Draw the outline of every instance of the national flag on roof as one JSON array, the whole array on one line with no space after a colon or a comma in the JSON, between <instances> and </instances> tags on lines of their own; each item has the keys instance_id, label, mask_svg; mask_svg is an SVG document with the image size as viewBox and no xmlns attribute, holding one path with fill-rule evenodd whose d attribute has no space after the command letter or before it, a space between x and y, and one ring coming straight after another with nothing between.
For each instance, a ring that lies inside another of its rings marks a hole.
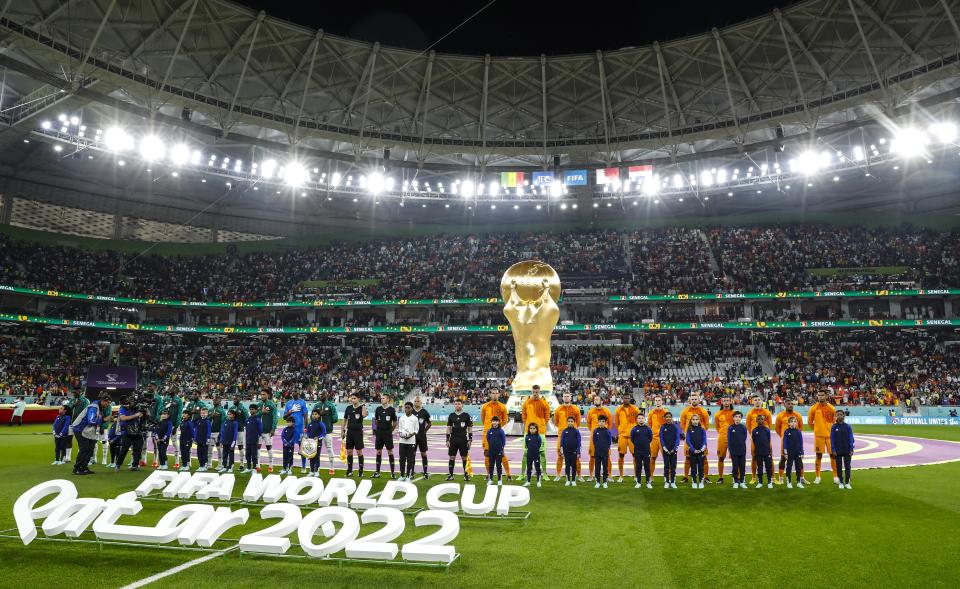
<instances>
[{"instance_id":1,"label":"national flag on roof","mask_svg":"<svg viewBox=\"0 0 960 589\"><path fill-rule=\"evenodd\" d=\"M632 181L643 180L653 176L653 165L640 165L636 166L628 166L628 178Z\"/></svg>"},{"instance_id":2,"label":"national flag on roof","mask_svg":"<svg viewBox=\"0 0 960 589\"><path fill-rule=\"evenodd\" d=\"M522 172L501 172L500 182L501 186L507 188L514 188L524 185L525 174Z\"/></svg>"},{"instance_id":3,"label":"national flag on roof","mask_svg":"<svg viewBox=\"0 0 960 589\"><path fill-rule=\"evenodd\" d=\"M620 169L615 167L611 168L598 169L596 173L597 175L597 184L603 185L605 184L619 182L620 178Z\"/></svg>"}]
</instances>

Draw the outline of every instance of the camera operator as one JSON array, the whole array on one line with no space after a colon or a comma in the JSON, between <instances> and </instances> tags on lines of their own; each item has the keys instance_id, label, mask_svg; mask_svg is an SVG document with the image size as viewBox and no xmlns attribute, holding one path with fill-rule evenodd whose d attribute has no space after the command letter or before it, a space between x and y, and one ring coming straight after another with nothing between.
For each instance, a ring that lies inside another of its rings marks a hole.
<instances>
[{"instance_id":1,"label":"camera operator","mask_svg":"<svg viewBox=\"0 0 960 589\"><path fill-rule=\"evenodd\" d=\"M126 397L123 401L118 413L119 428L122 441L119 455L113 468L117 470L121 467L129 450L133 447L133 459L129 470L138 471L144 445L144 432L141 426L144 415L137 405L133 397Z\"/></svg>"},{"instance_id":2,"label":"camera operator","mask_svg":"<svg viewBox=\"0 0 960 589\"><path fill-rule=\"evenodd\" d=\"M73 475L84 475L93 474L89 467L95 449L103 412L110 404L110 399L108 395L102 393L97 403L86 405L82 411L72 422L72 430L77 439L78 445L78 454L73 471Z\"/></svg>"}]
</instances>

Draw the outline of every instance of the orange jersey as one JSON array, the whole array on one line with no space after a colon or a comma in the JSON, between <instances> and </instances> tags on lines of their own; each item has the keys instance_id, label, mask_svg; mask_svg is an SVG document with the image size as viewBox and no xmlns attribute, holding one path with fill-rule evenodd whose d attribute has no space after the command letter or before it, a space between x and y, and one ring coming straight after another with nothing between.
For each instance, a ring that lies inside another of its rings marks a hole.
<instances>
[{"instance_id":1,"label":"orange jersey","mask_svg":"<svg viewBox=\"0 0 960 589\"><path fill-rule=\"evenodd\" d=\"M667 408L654 408L649 411L647 418L647 423L654 433L654 438L658 439L660 429L664 422L664 415L667 411Z\"/></svg>"},{"instance_id":2,"label":"orange jersey","mask_svg":"<svg viewBox=\"0 0 960 589\"><path fill-rule=\"evenodd\" d=\"M637 424L637 417L640 413L639 408L632 404L630 405L622 405L616 409L616 425L619 438L629 438L633 427Z\"/></svg>"},{"instance_id":3,"label":"orange jersey","mask_svg":"<svg viewBox=\"0 0 960 589\"><path fill-rule=\"evenodd\" d=\"M769 428L773 423L773 418L771 412L764 408L756 409L758 408L753 408L746 414L746 426L748 432L752 432L757 426L757 418L759 415L763 415L765 419L764 425Z\"/></svg>"},{"instance_id":4,"label":"orange jersey","mask_svg":"<svg viewBox=\"0 0 960 589\"><path fill-rule=\"evenodd\" d=\"M492 421L493 417L498 417L500 421L501 427L506 425L508 418L508 413L505 405L499 402L492 401L482 404L480 414L484 434L492 425Z\"/></svg>"},{"instance_id":5,"label":"orange jersey","mask_svg":"<svg viewBox=\"0 0 960 589\"><path fill-rule=\"evenodd\" d=\"M804 421L802 415L795 411L788 412L786 411L782 411L776 416L775 425L775 430L778 436L783 437L783 433L788 427L788 422L790 417L795 417L798 422L798 429L802 430Z\"/></svg>"},{"instance_id":6,"label":"orange jersey","mask_svg":"<svg viewBox=\"0 0 960 589\"><path fill-rule=\"evenodd\" d=\"M816 437L829 438L830 434L831 428L835 420L836 410L831 404L818 402L811 407L808 414L808 423L812 428Z\"/></svg>"},{"instance_id":7,"label":"orange jersey","mask_svg":"<svg viewBox=\"0 0 960 589\"><path fill-rule=\"evenodd\" d=\"M561 433L567 426L567 419L571 417L574 419L574 427L579 427L582 420L582 416L579 408L572 404L570 405L562 405L557 408L554 414L553 420L556 427Z\"/></svg>"},{"instance_id":8,"label":"orange jersey","mask_svg":"<svg viewBox=\"0 0 960 589\"><path fill-rule=\"evenodd\" d=\"M695 407L691 406L687 406L681 411L680 418L681 432L686 432L690 424L691 419L694 415L698 415L700 418L700 424L705 430L709 429L709 412L702 406Z\"/></svg>"},{"instance_id":9,"label":"orange jersey","mask_svg":"<svg viewBox=\"0 0 960 589\"><path fill-rule=\"evenodd\" d=\"M538 425L538 432L542 435L546 435L547 429L547 423L550 417L550 407L547 401L542 397L538 400L534 400L531 396L522 404L522 419L524 426L524 433L528 433L529 424L534 423Z\"/></svg>"},{"instance_id":10,"label":"orange jersey","mask_svg":"<svg viewBox=\"0 0 960 589\"><path fill-rule=\"evenodd\" d=\"M587 420L587 424L592 435L593 430L598 426L600 416L605 416L608 426L612 423L612 413L605 407L599 407L594 406L588 411Z\"/></svg>"},{"instance_id":11,"label":"orange jersey","mask_svg":"<svg viewBox=\"0 0 960 589\"><path fill-rule=\"evenodd\" d=\"M713 422L715 430L718 432L718 437L722 439L726 439L728 435L728 427L734 423L733 416L734 410L730 409L721 409L715 414Z\"/></svg>"}]
</instances>

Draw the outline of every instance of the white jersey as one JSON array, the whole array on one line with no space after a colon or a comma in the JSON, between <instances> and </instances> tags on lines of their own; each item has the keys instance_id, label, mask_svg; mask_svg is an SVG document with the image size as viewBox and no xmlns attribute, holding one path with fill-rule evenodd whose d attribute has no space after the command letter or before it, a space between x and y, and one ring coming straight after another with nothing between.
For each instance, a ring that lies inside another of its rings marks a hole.
<instances>
[{"instance_id":1,"label":"white jersey","mask_svg":"<svg viewBox=\"0 0 960 589\"><path fill-rule=\"evenodd\" d=\"M415 414L408 415L404 414L399 417L398 421L399 443L404 444L415 444L417 432L419 431L419 420Z\"/></svg>"}]
</instances>

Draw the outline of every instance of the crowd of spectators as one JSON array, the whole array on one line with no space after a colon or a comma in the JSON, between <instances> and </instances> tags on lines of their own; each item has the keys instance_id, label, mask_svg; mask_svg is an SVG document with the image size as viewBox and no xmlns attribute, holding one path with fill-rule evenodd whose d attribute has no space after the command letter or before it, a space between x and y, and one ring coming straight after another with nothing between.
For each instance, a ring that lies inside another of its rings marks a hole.
<instances>
[{"instance_id":1,"label":"crowd of spectators","mask_svg":"<svg viewBox=\"0 0 960 589\"><path fill-rule=\"evenodd\" d=\"M0 283L44 289L146 298L201 300L282 300L321 296L368 298L496 297L502 271L517 261L534 257L549 262L560 274L565 288L602 288L613 294L771 291L817 289L845 286L921 285L926 288L956 286L960 280L960 233L900 228L871 228L805 224L697 229L674 227L628 231L600 230L547 233L499 233L472 235L438 235L406 239L387 239L258 252L181 257L99 251L35 244L0 236ZM865 268L869 267L904 267L902 271L873 275L855 272L838 275L814 275L808 268Z\"/></svg>"},{"instance_id":2,"label":"crowd of spectators","mask_svg":"<svg viewBox=\"0 0 960 589\"><path fill-rule=\"evenodd\" d=\"M250 398L265 386L286 395L298 391L311 399L326 391L341 403L352 393L373 402L384 392L400 398L419 393L426 401L483 403L491 386L507 388L516 366L511 341L506 337L476 336L360 339L253 338L165 337L123 334L95 336L85 331L69 332L38 328L15 328L0 334L0 394L55 399L82 385L87 367L99 364L135 365L141 383L158 382L161 386L203 395ZM689 333L633 335L632 341L553 346L552 367L555 393L572 392L575 402L588 402L593 393L612 401L632 395L638 400L660 394L670 403L683 402L692 391L702 394L710 405L726 394L743 403L754 393L777 401L788 398L804 404L822 390L838 404L900 405L911 411L922 405L960 405L960 345L951 331L899 331ZM698 366L701 372L685 373L680 369Z\"/></svg>"},{"instance_id":3,"label":"crowd of spectators","mask_svg":"<svg viewBox=\"0 0 960 589\"><path fill-rule=\"evenodd\" d=\"M929 288L954 286L960 278L957 262L960 258L960 235L956 232L935 232L929 230L851 227L806 224L756 227L718 227L707 230L711 247L721 270L721 290L733 292L760 292L823 289L838 283L859 285L875 288L890 285L917 284ZM872 268L876 267L904 267L903 271L871 275L869 271L837 276L817 276L806 270L824 268Z\"/></svg>"}]
</instances>

